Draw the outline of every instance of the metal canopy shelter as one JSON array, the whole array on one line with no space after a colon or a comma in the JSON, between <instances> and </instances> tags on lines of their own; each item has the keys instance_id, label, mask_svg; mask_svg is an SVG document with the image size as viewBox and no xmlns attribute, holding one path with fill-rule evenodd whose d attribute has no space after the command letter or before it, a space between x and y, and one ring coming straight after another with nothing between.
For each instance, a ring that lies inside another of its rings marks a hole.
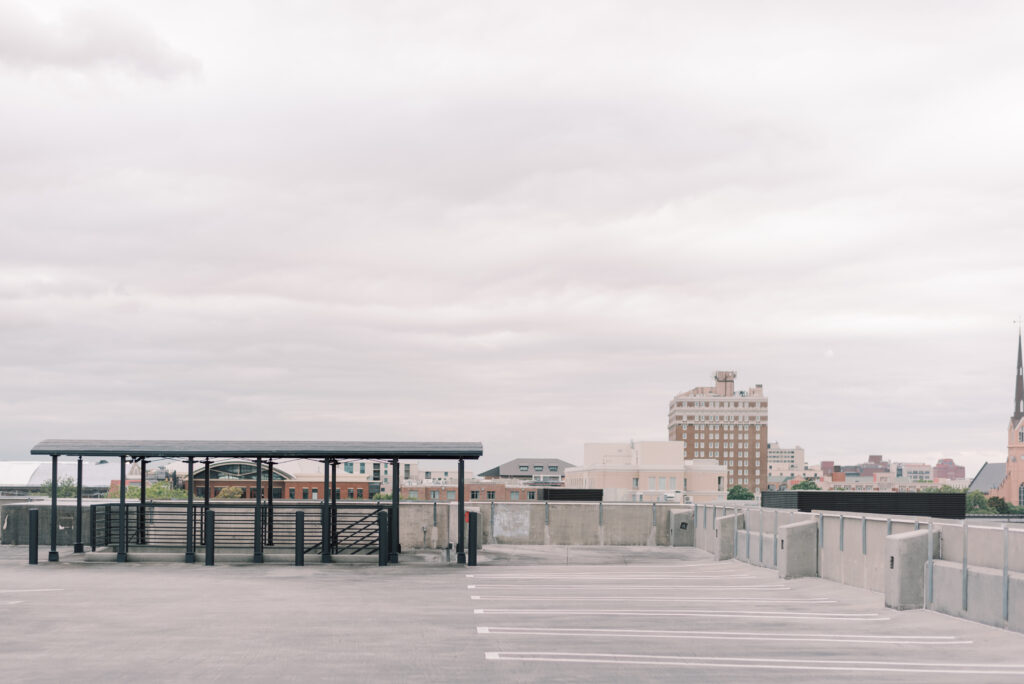
<instances>
[{"instance_id":1,"label":"metal canopy shelter","mask_svg":"<svg viewBox=\"0 0 1024 684\"><path fill-rule=\"evenodd\" d=\"M192 440L66 440L43 440L31 449L31 454L52 456L50 561L59 561L56 545L57 531L57 463L61 456L75 456L79 459L76 516L76 554L84 550L81 540L82 518L82 457L115 457L121 460L118 550L117 562L127 561L127 508L125 504L126 461L142 462L142 477L140 495L141 504L145 506L145 464L147 459L187 460L189 482L187 516L186 562L195 562L195 548L193 529L193 472L195 459L200 458L208 464L215 457L256 461L257 494L254 517L253 562L263 562L261 506L263 459L267 459L272 469L273 459L308 459L324 461L324 494L322 509L322 561L330 562L329 527L326 523L328 511L336 507L335 490L331 483L338 460L375 459L392 462L392 488L388 560L397 563L399 551L399 461L403 459L458 461L458 520L465 518L464 463L466 459L480 459L483 446L478 442L353 442L331 441L214 441ZM457 562L466 563L464 525L458 524ZM209 506L209 485L205 490L205 506ZM268 503L273 504L273 486Z\"/></svg>"}]
</instances>

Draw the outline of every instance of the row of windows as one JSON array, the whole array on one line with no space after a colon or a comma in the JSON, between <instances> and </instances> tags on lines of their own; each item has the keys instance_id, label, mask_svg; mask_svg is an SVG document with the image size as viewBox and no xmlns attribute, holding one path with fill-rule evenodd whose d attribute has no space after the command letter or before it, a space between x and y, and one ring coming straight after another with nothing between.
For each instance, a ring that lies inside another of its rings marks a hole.
<instances>
[{"instance_id":1,"label":"row of windows","mask_svg":"<svg viewBox=\"0 0 1024 684\"><path fill-rule=\"evenodd\" d=\"M718 401L689 401L684 404L688 407L718 407L749 408L754 408L758 406L758 402L752 401L732 401L720 400ZM767 401L760 401L760 407L767 407ZM683 407L684 403L680 401L676 403L676 407Z\"/></svg>"},{"instance_id":2,"label":"row of windows","mask_svg":"<svg viewBox=\"0 0 1024 684\"><path fill-rule=\"evenodd\" d=\"M525 465L519 465L519 472L529 472L531 466ZM544 472L544 465L534 465L533 470L537 472ZM558 466L552 465L547 467L549 472L558 472Z\"/></svg>"}]
</instances>

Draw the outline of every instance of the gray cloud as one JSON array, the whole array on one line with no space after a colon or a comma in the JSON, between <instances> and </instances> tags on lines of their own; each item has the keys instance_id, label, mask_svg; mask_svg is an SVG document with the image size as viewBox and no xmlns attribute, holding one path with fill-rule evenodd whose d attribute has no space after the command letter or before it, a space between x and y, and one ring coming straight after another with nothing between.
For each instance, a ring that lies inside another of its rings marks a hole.
<instances>
[{"instance_id":1,"label":"gray cloud","mask_svg":"<svg viewBox=\"0 0 1024 684\"><path fill-rule=\"evenodd\" d=\"M0 62L16 67L29 69L43 67L81 71L105 68L128 72L151 78L166 79L198 74L202 68L199 60L172 47L144 24L123 13L107 10L80 8L63 13L51 20L41 19L22 3L4 2L0 7Z\"/></svg>"},{"instance_id":2,"label":"gray cloud","mask_svg":"<svg viewBox=\"0 0 1024 684\"><path fill-rule=\"evenodd\" d=\"M133 4L143 25L204 60L204 79L187 89L117 81L85 92L52 70L0 72L8 106L0 109L0 284L1 454L15 457L42 437L137 437L483 439L489 463L529 453L578 460L583 441L664 437L667 404L673 393L707 382L715 368L735 368L740 386L763 382L772 400L770 438L806 446L810 459L854 460L875 452L908 459L954 456L972 467L1002 456L1014 358L1012 325L1024 279L1015 250L1024 146L1017 122L1021 54L1015 5L901 9L869 4L842 11L812 3L770 8L754 3L707 8L657 2L643 12L614 2L563 11L530 2L495 13L467 2L421 17L411 4L367 7L305 2L295 13L268 3L166 6Z\"/></svg>"}]
</instances>

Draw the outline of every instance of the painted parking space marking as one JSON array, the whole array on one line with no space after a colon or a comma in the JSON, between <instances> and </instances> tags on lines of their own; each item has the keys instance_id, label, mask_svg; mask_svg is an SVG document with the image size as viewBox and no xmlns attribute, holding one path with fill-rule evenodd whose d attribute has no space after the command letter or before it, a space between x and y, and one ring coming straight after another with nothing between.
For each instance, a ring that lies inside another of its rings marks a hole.
<instances>
[{"instance_id":1,"label":"painted parking space marking","mask_svg":"<svg viewBox=\"0 0 1024 684\"><path fill-rule=\"evenodd\" d=\"M791 587L780 585L743 584L733 585L663 585L659 584L629 585L614 584L617 589L696 589L712 591L733 591L737 589L764 591L790 591ZM468 584L467 589L518 588L536 589L540 588L563 589L581 589L604 590L608 589L608 584L523 584Z\"/></svg>"},{"instance_id":2,"label":"painted parking space marking","mask_svg":"<svg viewBox=\"0 0 1024 684\"><path fill-rule=\"evenodd\" d=\"M909 645L942 646L955 645L968 645L974 642L949 635L927 636L912 636L873 634L825 634L819 633L741 632L690 630L667 630L600 628L557 628L526 626L516 627L477 626L477 633L507 636L601 637L614 638L725 640L782 642L805 642L887 645L898 647Z\"/></svg>"},{"instance_id":3,"label":"painted parking space marking","mask_svg":"<svg viewBox=\"0 0 1024 684\"><path fill-rule=\"evenodd\" d=\"M754 597L714 597L646 596L616 596L612 597L604 596L597 597L589 596L493 596L470 595L471 600L484 601L529 601L560 602L583 601L588 603L595 602L642 602L646 601L663 602L728 603L750 603L803 604L833 604L839 601L822 597L818 598L776 598Z\"/></svg>"},{"instance_id":4,"label":"painted parking space marking","mask_svg":"<svg viewBox=\"0 0 1024 684\"><path fill-rule=\"evenodd\" d=\"M712 617L718 619L732 619L749 620L753 618L796 620L838 620L861 621L887 621L891 618L874 613L801 613L790 611L721 611L699 610L652 610L578 609L516 609L485 608L473 610L475 614L492 615L543 615L632 616L655 617Z\"/></svg>"},{"instance_id":5,"label":"painted parking space marking","mask_svg":"<svg viewBox=\"0 0 1024 684\"><path fill-rule=\"evenodd\" d=\"M665 655L592 653L586 652L543 652L487 651L484 658L494 661L535 661L621 665L667 666L698 668L770 669L777 670L832 671L848 673L860 673L879 672L961 676L967 674L990 675L1013 675L1024 676L1024 664L957 663L953 662L853 660L830 659L764 658Z\"/></svg>"}]
</instances>

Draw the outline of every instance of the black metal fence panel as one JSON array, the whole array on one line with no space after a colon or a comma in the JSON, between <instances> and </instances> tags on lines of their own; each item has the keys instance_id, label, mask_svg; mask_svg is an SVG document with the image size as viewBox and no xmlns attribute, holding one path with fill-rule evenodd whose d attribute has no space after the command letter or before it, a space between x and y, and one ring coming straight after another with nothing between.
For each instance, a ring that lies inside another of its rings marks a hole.
<instances>
[{"instance_id":1,"label":"black metal fence panel","mask_svg":"<svg viewBox=\"0 0 1024 684\"><path fill-rule=\"evenodd\" d=\"M802 512L809 512L813 510L827 510L894 515L920 516L953 519L964 519L966 512L966 493L886 492L860 492L838 491L791 490L779 492L765 491L761 493L761 506L768 508L796 509Z\"/></svg>"},{"instance_id":2,"label":"black metal fence panel","mask_svg":"<svg viewBox=\"0 0 1024 684\"><path fill-rule=\"evenodd\" d=\"M603 489L578 489L556 488L541 488L539 491L539 500L546 501L589 501L598 502L603 501Z\"/></svg>"}]
</instances>

